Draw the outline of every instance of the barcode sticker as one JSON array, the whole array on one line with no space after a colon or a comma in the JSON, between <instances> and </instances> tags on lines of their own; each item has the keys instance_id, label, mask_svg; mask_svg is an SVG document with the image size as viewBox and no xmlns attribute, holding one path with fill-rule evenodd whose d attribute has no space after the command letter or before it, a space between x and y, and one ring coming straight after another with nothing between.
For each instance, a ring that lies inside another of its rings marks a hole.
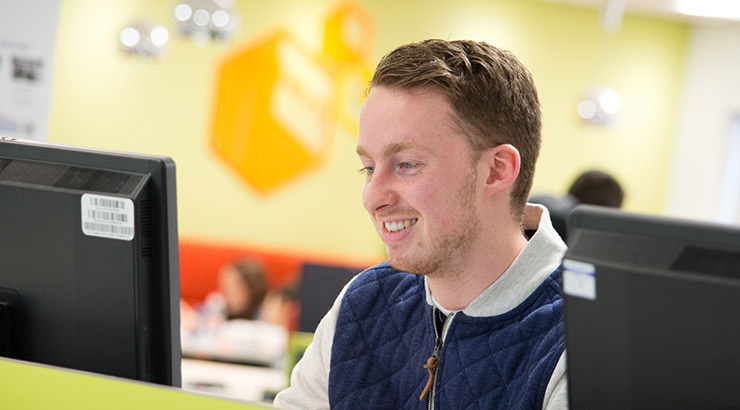
<instances>
[{"instance_id":1,"label":"barcode sticker","mask_svg":"<svg viewBox=\"0 0 740 410\"><path fill-rule=\"evenodd\" d=\"M134 237L134 204L132 200L127 198L114 197L88 194L83 194L81 199L82 225L82 230L84 235L131 241Z\"/></svg>"},{"instance_id":2,"label":"barcode sticker","mask_svg":"<svg viewBox=\"0 0 740 410\"><path fill-rule=\"evenodd\" d=\"M564 259L563 264L563 290L565 294L591 300L596 300L596 270L594 265L587 263L568 259Z\"/></svg>"}]
</instances>

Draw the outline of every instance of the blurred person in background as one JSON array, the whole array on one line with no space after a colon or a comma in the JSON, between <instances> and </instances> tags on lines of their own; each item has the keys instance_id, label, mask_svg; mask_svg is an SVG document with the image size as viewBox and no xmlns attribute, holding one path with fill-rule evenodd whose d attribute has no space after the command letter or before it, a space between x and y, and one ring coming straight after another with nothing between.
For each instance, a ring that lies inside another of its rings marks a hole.
<instances>
[{"instance_id":1,"label":"blurred person in background","mask_svg":"<svg viewBox=\"0 0 740 410\"><path fill-rule=\"evenodd\" d=\"M616 208L621 208L624 199L625 193L621 185L611 174L597 170L590 170L580 174L572 183L566 195L562 197L558 197L546 195L538 195L530 197L529 202L544 205L549 210L553 226L563 239L567 241L567 218L571 211L579 204L587 204L604 206Z\"/></svg>"},{"instance_id":2,"label":"blurred person in background","mask_svg":"<svg viewBox=\"0 0 740 410\"><path fill-rule=\"evenodd\" d=\"M218 289L208 294L203 302L193 307L181 300L181 312L183 353L190 356L250 362L256 359L271 358L268 362L276 362L282 358L287 347L287 339L295 309L295 298L290 288L282 289L270 289L266 271L263 265L257 258L248 257L225 263L218 272Z\"/></svg>"}]
</instances>

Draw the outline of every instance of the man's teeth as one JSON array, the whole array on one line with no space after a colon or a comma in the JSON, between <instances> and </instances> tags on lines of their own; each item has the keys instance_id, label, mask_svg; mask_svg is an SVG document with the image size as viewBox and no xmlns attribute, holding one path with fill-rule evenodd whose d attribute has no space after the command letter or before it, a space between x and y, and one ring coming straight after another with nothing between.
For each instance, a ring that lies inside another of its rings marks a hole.
<instances>
[{"instance_id":1,"label":"man's teeth","mask_svg":"<svg viewBox=\"0 0 740 410\"><path fill-rule=\"evenodd\" d=\"M410 227L408 226L414 225L417 221L417 219L410 219L408 220L388 222L385 222L384 225L387 230L391 232L396 232L404 229Z\"/></svg>"}]
</instances>

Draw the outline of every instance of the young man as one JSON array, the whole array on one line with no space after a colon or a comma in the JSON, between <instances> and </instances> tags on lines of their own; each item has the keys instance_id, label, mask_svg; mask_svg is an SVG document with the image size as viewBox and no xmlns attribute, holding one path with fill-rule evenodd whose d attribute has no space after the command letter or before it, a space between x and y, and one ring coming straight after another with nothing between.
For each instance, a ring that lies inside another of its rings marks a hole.
<instances>
[{"instance_id":1,"label":"young man","mask_svg":"<svg viewBox=\"0 0 740 410\"><path fill-rule=\"evenodd\" d=\"M540 108L531 75L512 54L481 42L429 40L400 47L382 59L370 83L370 91L361 112L358 152L367 177L362 201L387 249L388 261L361 273L346 287L317 329L314 340L292 373L291 386L276 397L275 405L282 408L383 409L460 408L513 409L567 409L564 345L561 320L560 263L566 247L552 227L545 207L526 205L540 144Z\"/></svg>"}]
</instances>

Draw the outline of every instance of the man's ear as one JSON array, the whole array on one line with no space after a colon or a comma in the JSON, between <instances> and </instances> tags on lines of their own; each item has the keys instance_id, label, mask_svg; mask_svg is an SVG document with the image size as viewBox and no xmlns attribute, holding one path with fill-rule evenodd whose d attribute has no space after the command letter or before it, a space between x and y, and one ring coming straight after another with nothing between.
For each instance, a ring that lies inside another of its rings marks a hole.
<instances>
[{"instance_id":1,"label":"man's ear","mask_svg":"<svg viewBox=\"0 0 740 410\"><path fill-rule=\"evenodd\" d=\"M502 192L506 190L513 185L519 175L521 163L521 157L519 152L515 147L510 144L503 144L489 149L482 154L480 164L483 168L484 175L488 175L485 181L485 189L488 194L494 194Z\"/></svg>"}]
</instances>

